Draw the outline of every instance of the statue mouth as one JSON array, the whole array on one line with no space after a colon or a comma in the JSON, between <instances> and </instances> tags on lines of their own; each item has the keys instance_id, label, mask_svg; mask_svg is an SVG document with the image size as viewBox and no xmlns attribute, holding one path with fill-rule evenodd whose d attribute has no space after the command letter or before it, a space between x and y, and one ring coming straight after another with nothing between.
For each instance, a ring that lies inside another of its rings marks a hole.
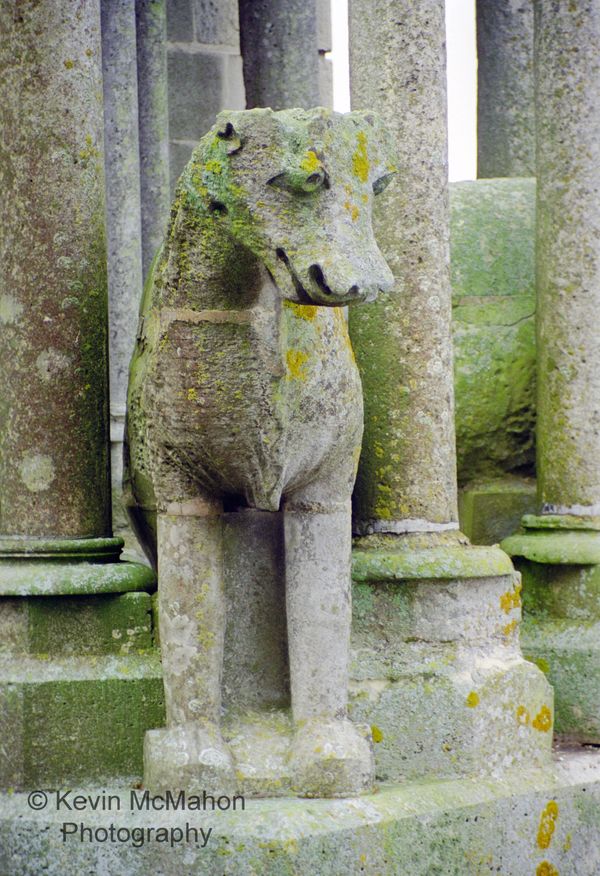
<instances>
[{"instance_id":1,"label":"statue mouth","mask_svg":"<svg viewBox=\"0 0 600 876\"><path fill-rule=\"evenodd\" d=\"M351 286L343 295L337 293L328 286L322 267L315 263L308 268L308 273L312 288L310 292L301 281L284 249L277 247L276 252L277 257L285 266L291 278L300 303L310 305L336 307L346 306L351 303L364 300L364 295L360 295L359 287L355 285Z\"/></svg>"}]
</instances>

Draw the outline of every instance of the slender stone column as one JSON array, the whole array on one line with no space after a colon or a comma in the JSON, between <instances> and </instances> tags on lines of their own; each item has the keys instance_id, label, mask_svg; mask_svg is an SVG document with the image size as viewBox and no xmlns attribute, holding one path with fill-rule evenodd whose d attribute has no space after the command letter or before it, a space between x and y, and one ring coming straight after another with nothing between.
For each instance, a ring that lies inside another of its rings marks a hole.
<instances>
[{"instance_id":1,"label":"slender stone column","mask_svg":"<svg viewBox=\"0 0 600 876\"><path fill-rule=\"evenodd\" d=\"M600 610L598 600L600 584L600 354L597 325L600 308L600 124L600 6L593 0L538 0L535 7L536 104L538 137L537 156L537 476L538 516L524 516L522 532L502 542L522 570L530 611L535 621L529 635L529 651L545 661L556 689L558 728L570 737L600 742L600 719L597 706L600 695ZM580 671L582 653L586 653L584 673Z\"/></svg>"},{"instance_id":2,"label":"slender stone column","mask_svg":"<svg viewBox=\"0 0 600 876\"><path fill-rule=\"evenodd\" d=\"M2 4L0 11L0 186L3 192L3 218L0 228L0 531L0 593L69 592L135 589L138 585L130 574L135 565L106 563L101 565L45 563L46 558L117 559L122 542L111 538L107 392L107 297L104 201L102 91L99 2L78 3L76 15L69 4L41 3Z\"/></svg>"},{"instance_id":3,"label":"slender stone column","mask_svg":"<svg viewBox=\"0 0 600 876\"><path fill-rule=\"evenodd\" d=\"M118 529L126 525L121 502L123 439L128 371L134 343L142 288L142 268L137 74L136 51L136 26L134 0L104 0L101 5L102 51L103 70L108 262L109 316L111 461L114 523Z\"/></svg>"},{"instance_id":4,"label":"slender stone column","mask_svg":"<svg viewBox=\"0 0 600 876\"><path fill-rule=\"evenodd\" d=\"M364 387L365 433L354 500L355 532L353 575L355 583L351 715L378 728L377 776L392 780L416 776L484 773L489 769L546 761L550 752L553 695L539 669L524 661L519 648L520 588L508 557L496 547L474 547L458 530L450 289L444 0L350 0L351 87L353 108L377 111L396 137L397 169L380 209L375 201L374 231L396 281L395 289L367 307L350 309L350 332ZM364 662L371 633L379 644L385 635L385 658ZM504 729L492 757L485 727L493 725ZM398 680L389 682L391 664Z\"/></svg>"},{"instance_id":5,"label":"slender stone column","mask_svg":"<svg viewBox=\"0 0 600 876\"><path fill-rule=\"evenodd\" d=\"M535 111L533 57L533 0L477 0L478 104L478 178L534 176L535 172Z\"/></svg>"},{"instance_id":6,"label":"slender stone column","mask_svg":"<svg viewBox=\"0 0 600 876\"><path fill-rule=\"evenodd\" d=\"M240 0L240 32L247 108L269 106L275 110L293 107L309 108L319 104L319 47L317 35L317 15L316 0L286 0L285 4L278 0Z\"/></svg>"},{"instance_id":7,"label":"slender stone column","mask_svg":"<svg viewBox=\"0 0 600 876\"><path fill-rule=\"evenodd\" d=\"M140 172L142 243L142 259L144 280L165 232L170 208L168 101L166 29L166 0L135 0L136 18Z\"/></svg>"},{"instance_id":8,"label":"slender stone column","mask_svg":"<svg viewBox=\"0 0 600 876\"><path fill-rule=\"evenodd\" d=\"M450 530L458 528L451 325L451 293L449 267L449 205L447 179L447 139L444 0L426 0L420 3L355 0L351 1L350 42L352 107L377 110L397 138L399 170L379 214L376 205L374 221L378 243L396 278L396 287L368 308L350 309L350 330L362 377L365 401L365 440L355 493L355 528L358 533Z\"/></svg>"}]
</instances>

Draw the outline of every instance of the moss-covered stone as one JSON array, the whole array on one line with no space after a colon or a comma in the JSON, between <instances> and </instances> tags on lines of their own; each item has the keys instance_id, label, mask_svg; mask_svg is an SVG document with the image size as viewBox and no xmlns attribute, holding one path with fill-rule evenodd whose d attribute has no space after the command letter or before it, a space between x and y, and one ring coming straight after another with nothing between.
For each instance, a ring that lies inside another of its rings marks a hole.
<instances>
[{"instance_id":1,"label":"moss-covered stone","mask_svg":"<svg viewBox=\"0 0 600 876\"><path fill-rule=\"evenodd\" d=\"M505 477L482 482L468 483L459 493L459 516L461 528L473 544L496 544L516 531L524 514L534 511L536 506L536 485L533 479Z\"/></svg>"},{"instance_id":2,"label":"moss-covered stone","mask_svg":"<svg viewBox=\"0 0 600 876\"><path fill-rule=\"evenodd\" d=\"M450 185L451 223L451 269L453 296L454 364L456 401L456 426L459 482L487 478L534 467L535 387L535 299L534 276L535 182L531 179L495 179L456 183Z\"/></svg>"}]
</instances>

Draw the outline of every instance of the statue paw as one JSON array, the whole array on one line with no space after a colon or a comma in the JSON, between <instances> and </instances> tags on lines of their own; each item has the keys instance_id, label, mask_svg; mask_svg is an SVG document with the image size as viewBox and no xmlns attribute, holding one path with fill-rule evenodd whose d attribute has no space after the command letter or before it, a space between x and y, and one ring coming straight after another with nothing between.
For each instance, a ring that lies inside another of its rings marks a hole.
<instances>
[{"instance_id":1,"label":"statue paw","mask_svg":"<svg viewBox=\"0 0 600 876\"><path fill-rule=\"evenodd\" d=\"M347 719L337 720L312 719L299 725L296 730L292 750L292 788L301 797L333 797L352 796L371 791L374 779L374 761L369 730L354 724Z\"/></svg>"},{"instance_id":2,"label":"statue paw","mask_svg":"<svg viewBox=\"0 0 600 876\"><path fill-rule=\"evenodd\" d=\"M220 730L215 724L199 723L189 723L183 725L146 731L144 742L144 786L154 792L183 790L191 793L206 792L213 795L231 794L237 790L234 765L230 750L222 738Z\"/></svg>"}]
</instances>

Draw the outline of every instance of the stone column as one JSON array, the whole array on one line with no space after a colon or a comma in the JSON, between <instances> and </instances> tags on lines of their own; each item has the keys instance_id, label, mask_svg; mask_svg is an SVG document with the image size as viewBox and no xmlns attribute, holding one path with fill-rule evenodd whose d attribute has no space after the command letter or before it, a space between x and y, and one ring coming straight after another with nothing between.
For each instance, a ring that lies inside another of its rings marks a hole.
<instances>
[{"instance_id":1,"label":"stone column","mask_svg":"<svg viewBox=\"0 0 600 876\"><path fill-rule=\"evenodd\" d=\"M170 207L169 170L169 137L167 87L166 0L135 0L136 25L139 136L141 206L142 262L144 281L156 252L161 244L168 220Z\"/></svg>"},{"instance_id":2,"label":"stone column","mask_svg":"<svg viewBox=\"0 0 600 876\"><path fill-rule=\"evenodd\" d=\"M1 133L0 170L5 212L0 229L0 373L0 497L0 593L55 592L102 589L117 591L136 588L130 579L134 564L105 564L87 567L87 578L79 565L53 563L34 567L33 560L58 557L117 559L122 541L111 537L110 467L108 453L107 281L104 200L103 128L99 3L82 4L76 17L64 5L40 4L4 5L0 17L0 97Z\"/></svg>"},{"instance_id":3,"label":"stone column","mask_svg":"<svg viewBox=\"0 0 600 876\"><path fill-rule=\"evenodd\" d=\"M600 307L600 80L600 7L592 0L538 0L535 19L537 142L537 482L538 516L523 517L523 531L502 543L519 561L533 618L542 615L539 625L532 623L529 650L545 662L557 693L557 729L571 737L600 742L600 717L597 706L600 695L600 600L600 353L597 324Z\"/></svg>"},{"instance_id":4,"label":"stone column","mask_svg":"<svg viewBox=\"0 0 600 876\"><path fill-rule=\"evenodd\" d=\"M247 108L269 106L275 110L296 107L308 108L319 105L319 47L317 35L317 0L288 0L283 4L280 0L240 0L240 32Z\"/></svg>"},{"instance_id":5,"label":"stone column","mask_svg":"<svg viewBox=\"0 0 600 876\"><path fill-rule=\"evenodd\" d=\"M101 5L102 51L103 76L108 268L109 313L111 465L114 521L116 529L123 529L126 523L121 501L123 436L129 363L132 355L142 291L142 270L137 72L136 55L136 28L134 0L105 0Z\"/></svg>"},{"instance_id":6,"label":"stone column","mask_svg":"<svg viewBox=\"0 0 600 876\"><path fill-rule=\"evenodd\" d=\"M148 594L126 592L153 588L154 576L146 566L118 561L123 540L112 537L108 417L108 342L100 3L91 1L75 5L62 3L5 3L0 5L0 187L3 193L3 218L0 228L0 637L4 644L0 684L0 712L3 721L0 757L0 787L32 785L42 771L55 785L139 770L144 722L155 723L161 713L156 663L139 655L151 645ZM120 722L126 703L129 715L137 715L128 734ZM118 638L132 647L133 661L119 650ZM123 735L115 740L115 726Z\"/></svg>"},{"instance_id":7,"label":"stone column","mask_svg":"<svg viewBox=\"0 0 600 876\"><path fill-rule=\"evenodd\" d=\"M477 0L478 104L478 178L534 176L535 172L535 117L533 51L533 0Z\"/></svg>"},{"instance_id":8,"label":"stone column","mask_svg":"<svg viewBox=\"0 0 600 876\"><path fill-rule=\"evenodd\" d=\"M377 111L397 138L397 171L381 207L375 206L374 229L379 245L397 280L393 291L367 307L350 309L350 332L363 383L365 403L365 434L354 501L356 539L353 562L355 611L352 716L373 724L377 730L376 762L379 777L394 780L435 772L436 776L483 772L492 768L546 760L550 752L552 694L541 673L522 659L518 644L519 586L508 557L496 547L473 547L458 530L451 324L444 0L350 0L351 89L353 108ZM492 756L485 727L499 722L504 729ZM385 658L362 659L385 635L387 643ZM514 702L520 702L528 729L523 732ZM397 681L389 683L391 664ZM511 700L501 692L510 686Z\"/></svg>"}]
</instances>

